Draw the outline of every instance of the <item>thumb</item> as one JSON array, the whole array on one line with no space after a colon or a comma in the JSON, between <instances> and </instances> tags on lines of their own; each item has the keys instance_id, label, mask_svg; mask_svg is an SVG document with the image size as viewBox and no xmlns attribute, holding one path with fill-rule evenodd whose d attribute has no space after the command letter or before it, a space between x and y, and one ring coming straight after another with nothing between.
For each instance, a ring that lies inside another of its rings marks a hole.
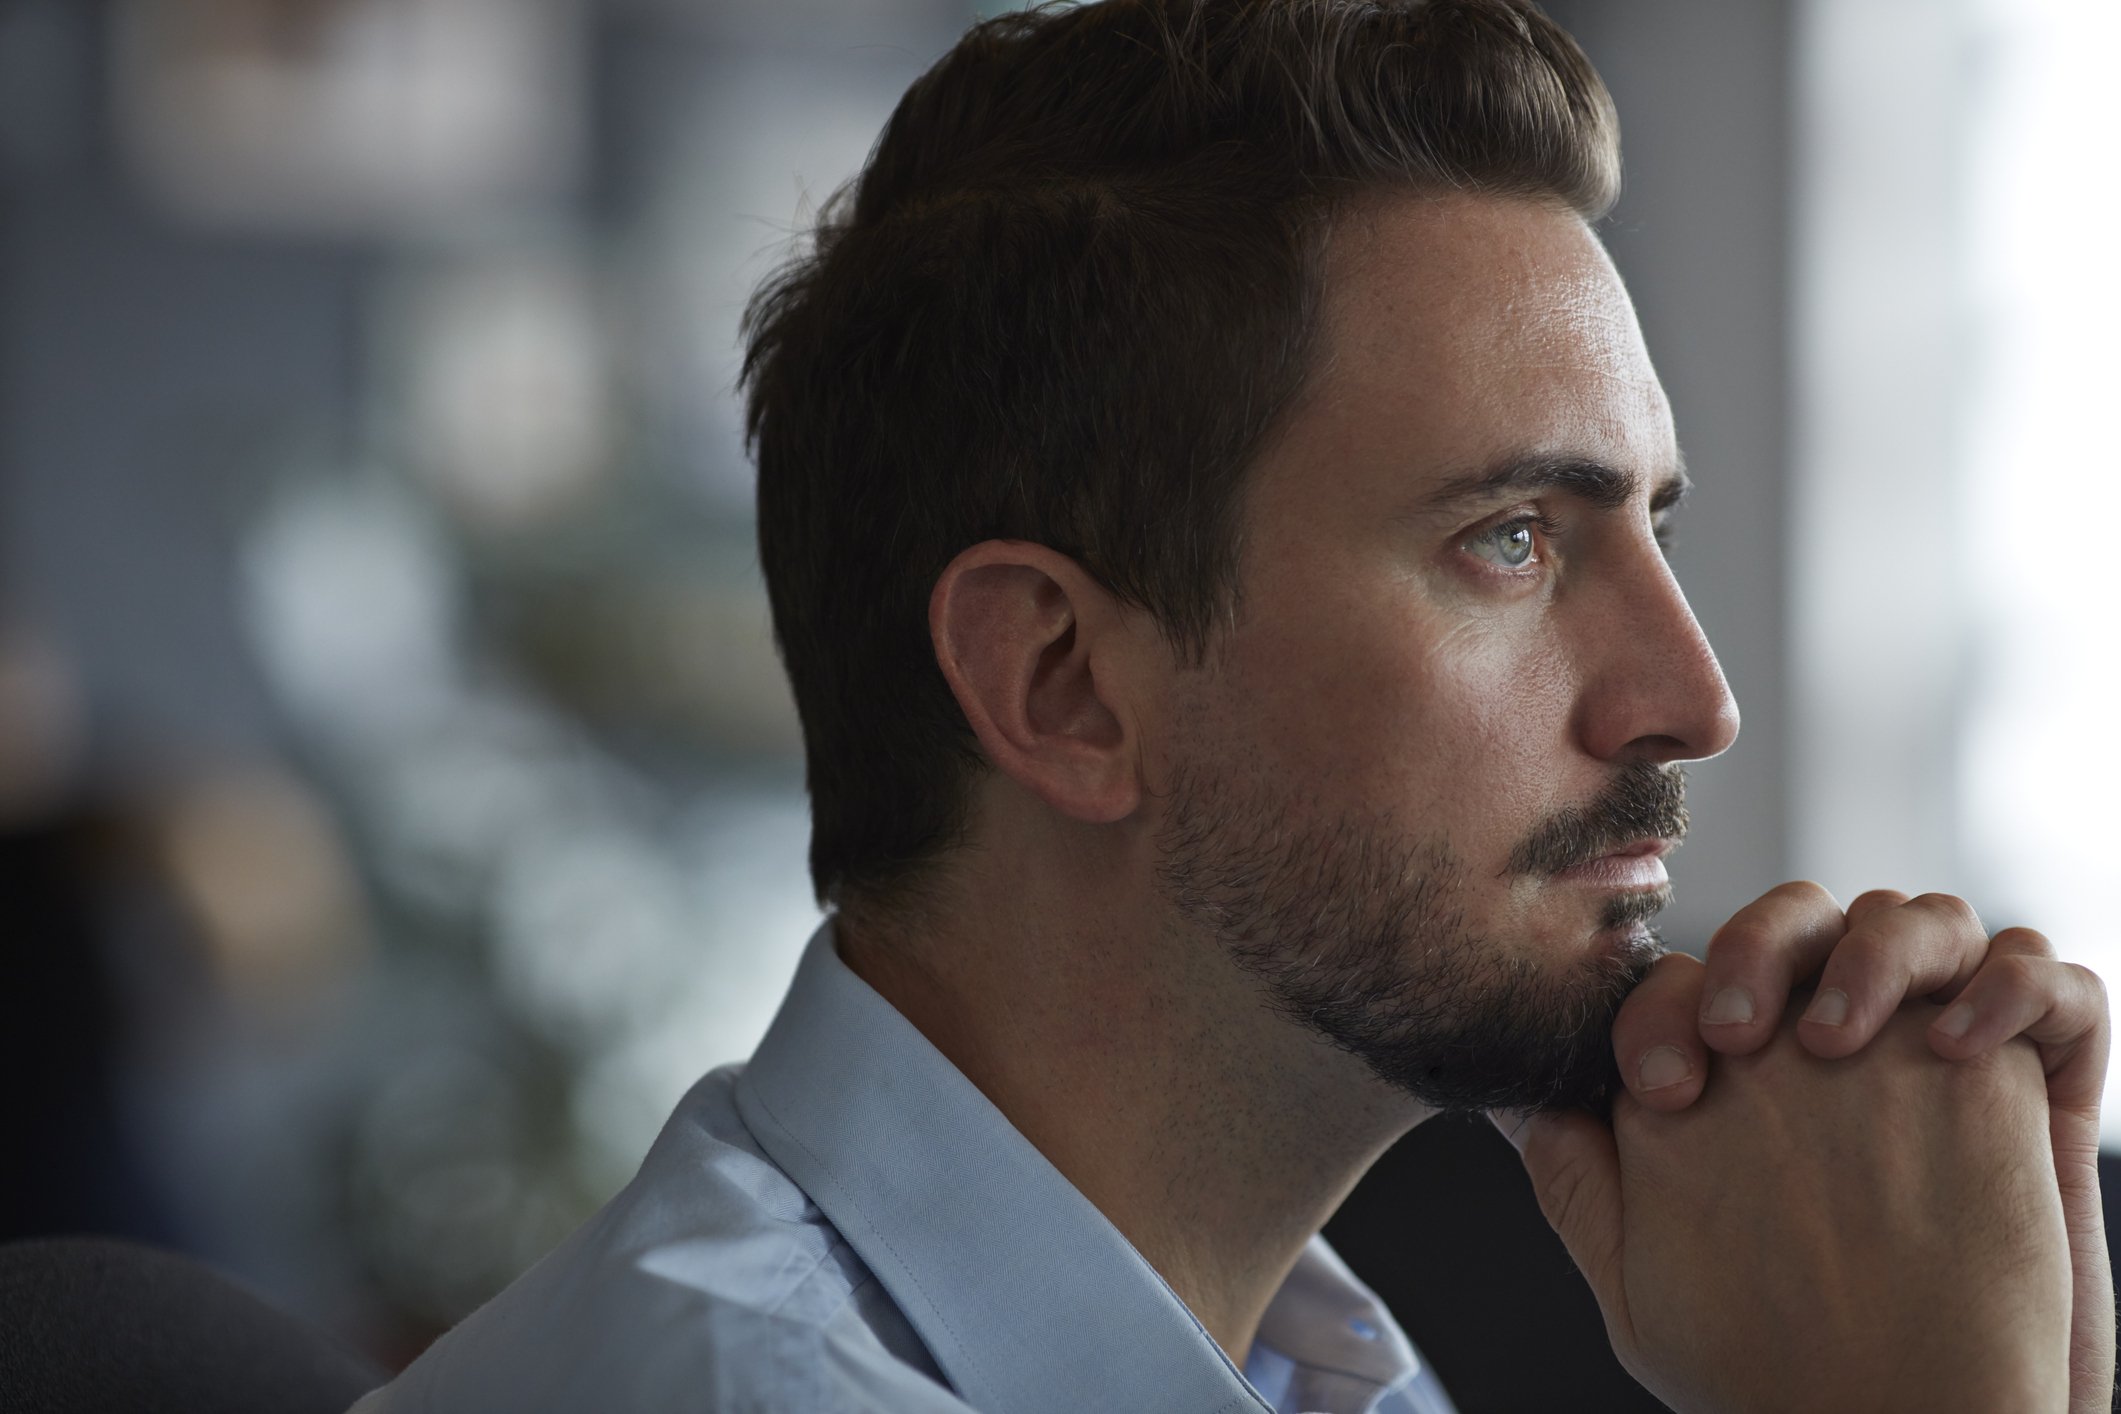
<instances>
[{"instance_id":1,"label":"thumb","mask_svg":"<svg viewBox=\"0 0 2121 1414\"><path fill-rule=\"evenodd\" d=\"M1540 1209L1591 1286L1616 1342L1632 1330L1626 1308L1621 1265L1624 1227L1617 1151L1611 1130L1595 1116L1579 1111L1527 1114L1491 1112L1489 1117L1517 1149L1533 1185Z\"/></svg>"}]
</instances>

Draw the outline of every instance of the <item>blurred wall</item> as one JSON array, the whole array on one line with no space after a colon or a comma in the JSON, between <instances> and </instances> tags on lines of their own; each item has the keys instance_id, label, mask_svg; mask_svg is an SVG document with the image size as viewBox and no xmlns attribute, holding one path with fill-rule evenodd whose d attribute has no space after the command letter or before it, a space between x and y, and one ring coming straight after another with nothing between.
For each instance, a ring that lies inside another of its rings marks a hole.
<instances>
[{"instance_id":1,"label":"blurred wall","mask_svg":"<svg viewBox=\"0 0 2121 1414\"><path fill-rule=\"evenodd\" d=\"M231 584L238 521L262 461L346 437L355 389L355 304L367 265L363 252L339 242L230 239L167 220L127 177L116 155L109 87L111 6L62 0L7 0L0 13L0 337L0 568L66 645L99 720L99 749L143 758L204 748L238 755L270 740L273 720L234 619Z\"/></svg>"},{"instance_id":2,"label":"blurred wall","mask_svg":"<svg viewBox=\"0 0 2121 1414\"><path fill-rule=\"evenodd\" d=\"M73 993L18 1014L11 1050L52 1094L94 1089L127 1196L55 1213L0 1198L0 1233L29 1222L138 1232L210 1255L395 1361L512 1277L622 1181L684 1087L756 1042L813 923L794 720L767 630L732 390L737 310L815 203L854 170L896 97L969 18L954 0L847 5L613 0L0 0L0 679L14 670L9 621L26 622L75 689L64 784L30 821L0 820L7 862L63 860L46 913L82 921L65 934L0 920L18 999L44 952L66 951Z\"/></svg>"}]
</instances>

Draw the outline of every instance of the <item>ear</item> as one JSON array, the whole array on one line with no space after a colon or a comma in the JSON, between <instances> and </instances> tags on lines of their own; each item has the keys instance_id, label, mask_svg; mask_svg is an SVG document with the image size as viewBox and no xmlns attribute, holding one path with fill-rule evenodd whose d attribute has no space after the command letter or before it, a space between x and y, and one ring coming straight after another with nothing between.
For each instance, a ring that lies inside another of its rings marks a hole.
<instances>
[{"instance_id":1,"label":"ear","mask_svg":"<svg viewBox=\"0 0 2121 1414\"><path fill-rule=\"evenodd\" d=\"M987 541L963 551L944 570L931 593L928 624L939 665L987 757L996 768L1064 816L1086 823L1112 823L1133 813L1140 802L1139 741L1126 695L1140 686L1129 679L1130 625L1124 609L1073 560L1033 541Z\"/></svg>"}]
</instances>

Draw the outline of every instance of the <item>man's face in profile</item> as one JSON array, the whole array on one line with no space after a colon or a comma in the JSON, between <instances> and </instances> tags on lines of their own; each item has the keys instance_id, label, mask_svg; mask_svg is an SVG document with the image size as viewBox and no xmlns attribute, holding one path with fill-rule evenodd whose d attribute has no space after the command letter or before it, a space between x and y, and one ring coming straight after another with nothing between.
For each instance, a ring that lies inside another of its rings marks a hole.
<instances>
[{"instance_id":1,"label":"man's face in profile","mask_svg":"<svg viewBox=\"0 0 2121 1414\"><path fill-rule=\"evenodd\" d=\"M1183 917L1213 934L1263 985L1276 1008L1360 1057L1379 1075L1435 1108L1536 1107L1593 1102L1608 1082L1610 1017L1661 947L1646 922L1669 897L1660 855L1685 829L1677 762L1718 754L1734 739L1738 715L1714 658L1665 563L1657 533L1682 484L1669 410L1618 275L1582 220L1561 207L1517 198L1387 198L1345 214L1329 243L1319 364L1246 491L1239 617L1204 670L1177 680L1158 882Z\"/></svg>"}]
</instances>

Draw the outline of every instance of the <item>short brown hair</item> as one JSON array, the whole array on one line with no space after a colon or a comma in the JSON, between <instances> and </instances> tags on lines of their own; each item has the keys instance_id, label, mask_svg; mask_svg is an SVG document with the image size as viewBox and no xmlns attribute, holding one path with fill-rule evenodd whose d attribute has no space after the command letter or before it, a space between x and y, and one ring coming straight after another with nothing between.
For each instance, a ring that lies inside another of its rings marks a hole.
<instances>
[{"instance_id":1,"label":"short brown hair","mask_svg":"<svg viewBox=\"0 0 2121 1414\"><path fill-rule=\"evenodd\" d=\"M759 467L759 546L777 637L802 721L814 818L810 865L820 903L885 907L963 837L982 754L933 656L925 610L938 575L961 550L990 538L1033 540L1071 557L1120 601L1149 611L1185 661L1198 662L1237 608L1236 581L1244 474L1312 365L1326 222L1354 198L1381 190L1480 192L1556 199L1595 221L1618 195L1618 127L1604 86L1572 40L1526 0L1106 0L1003 15L977 25L905 93L860 175L824 204L812 244L760 288L745 315L747 434Z\"/></svg>"}]
</instances>

